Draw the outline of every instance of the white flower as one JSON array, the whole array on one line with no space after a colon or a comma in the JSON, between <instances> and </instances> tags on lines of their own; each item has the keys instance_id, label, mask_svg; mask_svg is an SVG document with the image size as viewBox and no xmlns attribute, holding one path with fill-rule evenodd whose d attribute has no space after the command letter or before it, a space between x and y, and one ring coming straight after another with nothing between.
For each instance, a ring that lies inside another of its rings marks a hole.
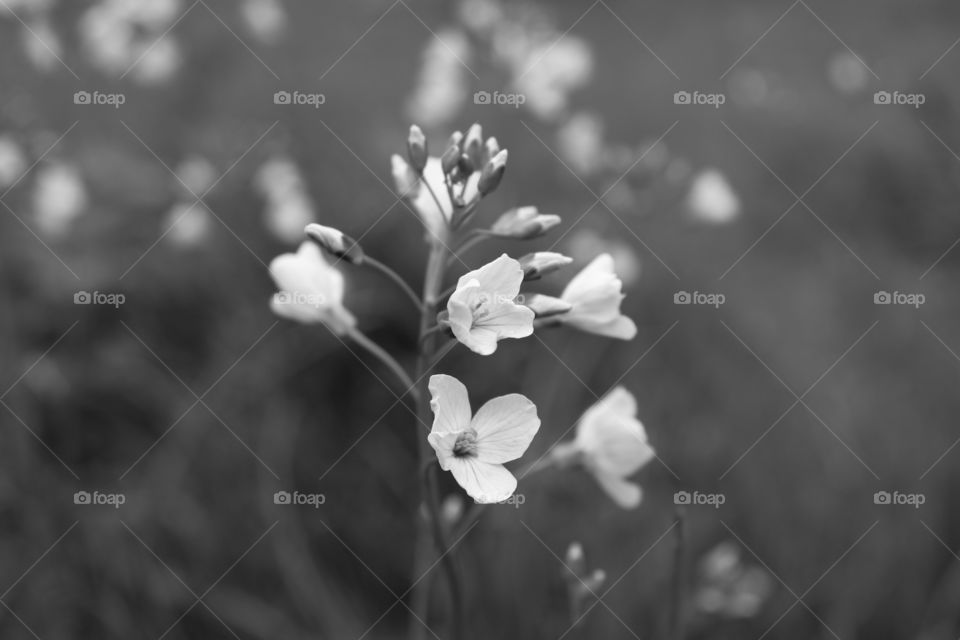
<instances>
[{"instance_id":1,"label":"white flower","mask_svg":"<svg viewBox=\"0 0 960 640\"><path fill-rule=\"evenodd\" d=\"M522 394L509 394L489 400L473 416L466 387L456 378L445 375L432 375L429 382L434 420L428 440L435 451L441 468L452 473L457 482L478 503L502 502L512 495L517 485L517 479L502 465L523 455L539 428L540 424L535 405Z\"/></svg>"},{"instance_id":2,"label":"white flower","mask_svg":"<svg viewBox=\"0 0 960 640\"><path fill-rule=\"evenodd\" d=\"M592 474L601 486L619 506L626 509L635 508L641 503L642 489L636 484L625 479L645 466L655 455L642 424L636 417L637 407L635 397L622 387L617 387L585 412L578 423L577 432L573 441L555 446L552 455L553 461L561 463L578 462Z\"/></svg>"},{"instance_id":3,"label":"white flower","mask_svg":"<svg viewBox=\"0 0 960 640\"><path fill-rule=\"evenodd\" d=\"M572 305L572 309L561 317L561 321L584 331L618 339L629 340L636 336L636 324L629 318L620 314L620 303L625 296L622 292L622 282L614 271L614 261L610 254L605 253L598 256L570 281L561 295L561 299Z\"/></svg>"},{"instance_id":4,"label":"white flower","mask_svg":"<svg viewBox=\"0 0 960 640\"><path fill-rule=\"evenodd\" d=\"M499 339L527 337L533 333L534 312L528 308L515 302L525 273L519 262L504 254L492 262L461 277L454 292L450 297L447 306L449 326L458 340L473 351L481 355L489 355L495 352Z\"/></svg>"},{"instance_id":5,"label":"white flower","mask_svg":"<svg viewBox=\"0 0 960 640\"><path fill-rule=\"evenodd\" d=\"M277 315L303 323L322 323L338 334L345 334L357 324L354 316L343 306L344 278L340 271L325 261L321 249L312 242L303 242L296 253L283 254L273 259L268 270L280 291L271 299L271 308Z\"/></svg>"},{"instance_id":6,"label":"white flower","mask_svg":"<svg viewBox=\"0 0 960 640\"><path fill-rule=\"evenodd\" d=\"M740 200L723 173L715 169L706 169L698 174L694 179L687 198L687 205L690 212L697 220L708 223L720 224L729 222L738 216L741 208Z\"/></svg>"}]
</instances>

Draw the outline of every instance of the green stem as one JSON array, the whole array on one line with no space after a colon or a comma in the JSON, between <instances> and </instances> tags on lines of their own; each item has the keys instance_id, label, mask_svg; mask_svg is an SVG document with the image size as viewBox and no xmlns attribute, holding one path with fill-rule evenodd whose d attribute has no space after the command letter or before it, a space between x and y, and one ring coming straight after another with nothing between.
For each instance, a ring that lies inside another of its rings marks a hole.
<instances>
[{"instance_id":1,"label":"green stem","mask_svg":"<svg viewBox=\"0 0 960 640\"><path fill-rule=\"evenodd\" d=\"M400 381L404 388L404 394L409 393L416 399L419 400L419 391L413 381L399 363L385 350L359 330L354 328L349 331L348 335L359 345L383 362Z\"/></svg>"},{"instance_id":2,"label":"green stem","mask_svg":"<svg viewBox=\"0 0 960 640\"><path fill-rule=\"evenodd\" d=\"M422 304L420 298L399 274L383 263L365 254L363 259L363 263L368 265L379 271L393 281L404 293L412 302L418 311L422 311Z\"/></svg>"}]
</instances>

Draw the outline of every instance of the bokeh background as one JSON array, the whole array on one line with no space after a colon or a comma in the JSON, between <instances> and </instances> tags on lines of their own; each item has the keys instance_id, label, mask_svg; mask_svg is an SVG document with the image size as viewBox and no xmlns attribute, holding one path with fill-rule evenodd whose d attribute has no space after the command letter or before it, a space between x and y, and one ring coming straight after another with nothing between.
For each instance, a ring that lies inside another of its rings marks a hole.
<instances>
[{"instance_id":1,"label":"bokeh background","mask_svg":"<svg viewBox=\"0 0 960 640\"><path fill-rule=\"evenodd\" d=\"M423 269L422 229L394 192L388 157L404 148L407 127L418 122L438 150L452 130L479 122L511 152L507 176L480 216L485 223L510 206L529 203L564 217L564 225L531 246L507 246L511 255L553 247L578 261L538 289L553 293L597 252L613 253L627 294L623 307L641 329L629 344L563 331L506 343L488 359L456 349L441 366L468 383L474 402L519 390L537 403L544 425L527 456L540 456L570 432L581 412L617 383L633 392L659 459L638 474L646 496L639 510L620 511L584 473L546 472L520 482L524 505L491 509L456 551L466 577L473 638L664 638L673 575L675 491L723 495L723 505L686 508L683 609L689 638L955 638L960 632L960 519L957 514L960 333L958 323L960 129L957 125L960 7L947 1L651 1L189 0L0 0L0 438L0 635L5 638L395 638L407 632L409 613L395 601L409 588L417 495L415 425L379 363L322 329L278 321L269 311L269 259L296 246L310 220L341 228L415 284ZM348 270L348 304L367 333L412 367L417 326L404 300L375 273ZM583 543L589 566L607 571L602 600L571 630L563 556L572 541ZM272 495L282 490L324 494L320 509L274 504ZM124 495L122 507L73 504L77 491ZM922 306L874 304L882 291L924 295ZM724 295L720 306L674 304L683 291ZM881 491L923 496L922 506L875 504ZM477 91L523 96L524 105L476 103ZM78 292L123 295L123 304L75 304ZM720 106L675 103L681 91L724 97ZM321 105L274 103L282 91L323 96ZM505 248L489 246L463 257L474 268ZM877 91L922 99L924 104L884 104ZM444 636L442 606L429 621Z\"/></svg>"}]
</instances>

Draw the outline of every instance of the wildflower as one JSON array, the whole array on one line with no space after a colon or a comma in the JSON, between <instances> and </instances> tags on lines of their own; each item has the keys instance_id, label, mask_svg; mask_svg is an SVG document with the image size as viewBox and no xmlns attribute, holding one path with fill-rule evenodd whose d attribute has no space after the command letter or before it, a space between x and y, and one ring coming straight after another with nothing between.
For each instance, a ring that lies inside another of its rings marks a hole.
<instances>
[{"instance_id":1,"label":"wildflower","mask_svg":"<svg viewBox=\"0 0 960 640\"><path fill-rule=\"evenodd\" d=\"M692 215L699 221L716 224L729 222L738 216L741 207L740 200L722 172L715 169L708 169L699 173L694 179L687 198L687 206Z\"/></svg>"},{"instance_id":2,"label":"wildflower","mask_svg":"<svg viewBox=\"0 0 960 640\"><path fill-rule=\"evenodd\" d=\"M426 139L421 129L415 125L411 125L407 145L409 162L414 172L418 173L422 172L426 164L428 156Z\"/></svg>"},{"instance_id":3,"label":"wildflower","mask_svg":"<svg viewBox=\"0 0 960 640\"><path fill-rule=\"evenodd\" d=\"M524 240L535 238L542 235L562 221L558 215L539 213L537 207L531 206L514 208L501 215L492 226L490 230L494 235Z\"/></svg>"},{"instance_id":4,"label":"wildflower","mask_svg":"<svg viewBox=\"0 0 960 640\"><path fill-rule=\"evenodd\" d=\"M508 156L508 150L504 149L497 152L498 153L484 165L477 183L477 190L482 197L495 191L501 181L504 174Z\"/></svg>"},{"instance_id":5,"label":"wildflower","mask_svg":"<svg viewBox=\"0 0 960 640\"><path fill-rule=\"evenodd\" d=\"M698 572L700 584L694 598L698 609L704 613L720 615L729 618L749 618L757 615L770 595L773 587L772 580L768 573L758 566L743 564L739 547L731 542L722 542L712 549L702 558Z\"/></svg>"},{"instance_id":6,"label":"wildflower","mask_svg":"<svg viewBox=\"0 0 960 640\"><path fill-rule=\"evenodd\" d=\"M571 258L555 252L535 252L524 255L518 259L524 271L524 281L530 281L537 280L551 273L572 262Z\"/></svg>"},{"instance_id":7,"label":"wildflower","mask_svg":"<svg viewBox=\"0 0 960 640\"><path fill-rule=\"evenodd\" d=\"M519 262L504 254L495 260L477 270L469 272L461 277L454 292L450 296L447 307L449 326L457 339L473 351L481 355L489 355L495 352L499 339L527 337L533 333L534 312L528 308L515 302L524 276Z\"/></svg>"},{"instance_id":8,"label":"wildflower","mask_svg":"<svg viewBox=\"0 0 960 640\"><path fill-rule=\"evenodd\" d=\"M572 305L572 309L562 317L562 322L584 331L618 339L629 340L636 336L636 324L629 318L620 314L620 303L625 296L622 292L622 282L615 273L613 258L607 253L598 256L570 281L561 295L561 299Z\"/></svg>"},{"instance_id":9,"label":"wildflower","mask_svg":"<svg viewBox=\"0 0 960 640\"><path fill-rule=\"evenodd\" d=\"M305 233L322 248L339 258L343 259L353 264L363 263L364 253L358 242L337 229L315 223L311 223L305 227Z\"/></svg>"},{"instance_id":10,"label":"wildflower","mask_svg":"<svg viewBox=\"0 0 960 640\"><path fill-rule=\"evenodd\" d=\"M297 252L283 254L273 259L269 267L270 274L280 291L271 299L271 308L277 315L303 323L323 323L334 332L343 335L357 325L354 316L343 306L344 280L342 273L326 261L317 245L309 241L301 244Z\"/></svg>"},{"instance_id":11,"label":"wildflower","mask_svg":"<svg viewBox=\"0 0 960 640\"><path fill-rule=\"evenodd\" d=\"M441 468L451 472L462 488L478 503L492 503L504 501L512 495L517 485L517 479L502 465L523 455L539 428L540 424L535 405L521 394L509 394L489 400L473 416L466 387L456 378L445 375L432 375L429 384L434 421L428 440L435 451Z\"/></svg>"},{"instance_id":12,"label":"wildflower","mask_svg":"<svg viewBox=\"0 0 960 640\"><path fill-rule=\"evenodd\" d=\"M638 485L625 479L647 464L655 455L642 424L636 417L637 408L636 401L632 394L622 387L617 387L585 412L578 423L577 432L574 441L557 445L551 453L551 461L560 465L579 464L592 474L600 485L619 506L626 509L638 507L642 498L642 490Z\"/></svg>"}]
</instances>

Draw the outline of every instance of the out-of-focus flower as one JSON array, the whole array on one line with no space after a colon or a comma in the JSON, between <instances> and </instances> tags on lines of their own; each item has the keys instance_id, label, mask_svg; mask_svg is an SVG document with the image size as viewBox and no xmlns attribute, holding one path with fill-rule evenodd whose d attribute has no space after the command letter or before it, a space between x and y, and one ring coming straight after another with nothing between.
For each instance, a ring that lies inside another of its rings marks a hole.
<instances>
[{"instance_id":1,"label":"out-of-focus flower","mask_svg":"<svg viewBox=\"0 0 960 640\"><path fill-rule=\"evenodd\" d=\"M467 28L476 33L485 34L495 27L503 18L503 12L496 0L465 0L459 3L459 19Z\"/></svg>"},{"instance_id":2,"label":"out-of-focus flower","mask_svg":"<svg viewBox=\"0 0 960 640\"><path fill-rule=\"evenodd\" d=\"M525 206L511 209L500 216L490 229L493 234L498 236L524 240L539 237L561 222L561 217L551 214L541 214L535 206Z\"/></svg>"},{"instance_id":3,"label":"out-of-focus flower","mask_svg":"<svg viewBox=\"0 0 960 640\"><path fill-rule=\"evenodd\" d=\"M27 167L25 156L20 146L11 138L7 136L0 136L0 189L5 189L9 187L23 175Z\"/></svg>"},{"instance_id":4,"label":"out-of-focus flower","mask_svg":"<svg viewBox=\"0 0 960 640\"><path fill-rule=\"evenodd\" d=\"M564 575L567 583L569 600L571 605L572 615L579 616L586 600L595 596L606 580L606 573L602 569L588 570L585 555L581 543L575 541L569 545L565 558L565 564L568 570Z\"/></svg>"},{"instance_id":5,"label":"out-of-focus flower","mask_svg":"<svg viewBox=\"0 0 960 640\"><path fill-rule=\"evenodd\" d=\"M294 162L286 158L275 158L264 164L258 171L254 179L255 186L266 200L265 217L265 226L279 239L286 242L297 242L302 236L304 228L315 220L314 208L299 170Z\"/></svg>"},{"instance_id":6,"label":"out-of-focus flower","mask_svg":"<svg viewBox=\"0 0 960 640\"><path fill-rule=\"evenodd\" d=\"M642 423L636 418L637 404L632 394L622 387L617 387L585 412L578 423L576 436L572 442L558 444L551 452L551 460L561 466L572 464L580 464L594 476L599 484L621 508L630 509L637 507L642 500L642 489L636 484L625 479L638 471L654 457L654 451L648 442L647 435Z\"/></svg>"},{"instance_id":7,"label":"out-of-focus flower","mask_svg":"<svg viewBox=\"0 0 960 640\"><path fill-rule=\"evenodd\" d=\"M520 257L518 260L524 273L524 280L527 281L537 280L573 262L571 258L555 252L534 252Z\"/></svg>"},{"instance_id":8,"label":"out-of-focus flower","mask_svg":"<svg viewBox=\"0 0 960 640\"><path fill-rule=\"evenodd\" d=\"M411 120L415 120L429 127L437 127L448 123L456 114L466 99L469 89L467 69L464 65L469 63L471 51L469 40L461 30L443 29L430 38L423 54L423 59L416 87L407 104L407 113Z\"/></svg>"},{"instance_id":9,"label":"out-of-focus flower","mask_svg":"<svg viewBox=\"0 0 960 640\"><path fill-rule=\"evenodd\" d=\"M740 211L740 200L721 171L714 169L704 169L694 179L687 198L687 206L692 216L699 221L716 224L721 224L729 222L737 217Z\"/></svg>"},{"instance_id":10,"label":"out-of-focus flower","mask_svg":"<svg viewBox=\"0 0 960 640\"><path fill-rule=\"evenodd\" d=\"M448 300L447 308L449 325L456 338L471 350L481 355L490 355L496 351L498 341L505 338L522 338L533 334L534 312L527 307L516 303L524 274L519 262L504 254L477 270L465 274L458 280L457 287Z\"/></svg>"},{"instance_id":11,"label":"out-of-focus flower","mask_svg":"<svg viewBox=\"0 0 960 640\"><path fill-rule=\"evenodd\" d=\"M43 167L38 173L33 193L33 209L36 223L41 233L56 239L65 235L76 218L83 213L88 201L86 188L78 171L71 165L57 162Z\"/></svg>"},{"instance_id":12,"label":"out-of-focus flower","mask_svg":"<svg viewBox=\"0 0 960 640\"><path fill-rule=\"evenodd\" d=\"M522 394L509 394L489 400L473 416L466 387L456 378L445 375L432 375L429 382L434 420L428 441L435 451L441 468L452 473L457 482L477 503L490 503L501 502L513 495L518 481L503 465L522 456L537 432L540 424L535 405Z\"/></svg>"},{"instance_id":13,"label":"out-of-focus flower","mask_svg":"<svg viewBox=\"0 0 960 640\"><path fill-rule=\"evenodd\" d=\"M604 141L604 128L602 120L595 115L583 112L574 115L561 126L557 133L557 150L559 155L574 171L583 176L589 176L595 174L605 166L604 157L607 150Z\"/></svg>"},{"instance_id":14,"label":"out-of-focus flower","mask_svg":"<svg viewBox=\"0 0 960 640\"><path fill-rule=\"evenodd\" d=\"M757 615L772 591L773 583L771 576L759 566L751 565L747 566L742 561L740 548L731 542L727 541L719 544L707 553L701 561L699 569L700 584L694 596L697 608L702 612L732 618L749 618Z\"/></svg>"},{"instance_id":15,"label":"out-of-focus flower","mask_svg":"<svg viewBox=\"0 0 960 640\"><path fill-rule=\"evenodd\" d=\"M180 186L187 190L186 196L193 197L202 195L213 185L217 178L216 170L209 160L201 156L194 155L184 159L175 167L175 173Z\"/></svg>"},{"instance_id":16,"label":"out-of-focus flower","mask_svg":"<svg viewBox=\"0 0 960 640\"><path fill-rule=\"evenodd\" d=\"M562 300L572 305L572 309L558 319L563 323L591 333L624 340L631 340L636 334L636 325L631 319L621 314L619 305L625 296L622 292L622 282L614 271L614 262L611 255L606 253L598 256L570 281L560 296Z\"/></svg>"},{"instance_id":17,"label":"out-of-focus flower","mask_svg":"<svg viewBox=\"0 0 960 640\"><path fill-rule=\"evenodd\" d=\"M165 226L169 230L166 236L176 245L183 247L197 246L209 235L212 224L211 215L202 203L188 203L182 202L173 206L166 215Z\"/></svg>"},{"instance_id":18,"label":"out-of-focus flower","mask_svg":"<svg viewBox=\"0 0 960 640\"><path fill-rule=\"evenodd\" d=\"M271 299L271 308L277 315L303 323L323 323L334 332L343 335L357 325L354 316L343 306L344 284L343 274L325 260L319 247L309 241L301 244L297 252L283 254L273 259L269 267L270 274L279 290Z\"/></svg>"},{"instance_id":19,"label":"out-of-focus flower","mask_svg":"<svg viewBox=\"0 0 960 640\"><path fill-rule=\"evenodd\" d=\"M830 59L828 65L828 77L832 86L840 92L852 95L861 92L868 86L870 79L868 69L860 59L850 51L844 50L833 55Z\"/></svg>"},{"instance_id":20,"label":"out-of-focus flower","mask_svg":"<svg viewBox=\"0 0 960 640\"><path fill-rule=\"evenodd\" d=\"M525 106L529 108L538 116L546 120L554 120L566 110L571 92L586 83L593 71L593 61L592 50L584 40L568 34L560 40L549 39L538 43L527 51L523 60L514 63L515 86L526 98Z\"/></svg>"},{"instance_id":21,"label":"out-of-focus flower","mask_svg":"<svg viewBox=\"0 0 960 640\"><path fill-rule=\"evenodd\" d=\"M425 167L428 157L428 153L427 140L421 129L416 125L412 125L409 131L407 144L408 158L411 167L416 174L422 172Z\"/></svg>"},{"instance_id":22,"label":"out-of-focus flower","mask_svg":"<svg viewBox=\"0 0 960 640\"><path fill-rule=\"evenodd\" d=\"M419 215L430 236L442 239L447 238L447 228L449 224L453 209L446 186L440 159L435 157L431 157L427 160L423 173L423 180L426 185L421 182L412 200L412 204Z\"/></svg>"},{"instance_id":23,"label":"out-of-focus flower","mask_svg":"<svg viewBox=\"0 0 960 640\"><path fill-rule=\"evenodd\" d=\"M285 34L288 24L286 11L281 3L277 0L244 0L241 10L241 14L248 28L258 40L267 44L275 44Z\"/></svg>"},{"instance_id":24,"label":"out-of-focus flower","mask_svg":"<svg viewBox=\"0 0 960 640\"><path fill-rule=\"evenodd\" d=\"M617 267L617 273L624 285L628 287L638 280L642 271L641 261L633 247L628 243L615 236L611 237L605 236L592 229L585 228L575 230L571 233L567 244L570 255L576 262L585 262L591 260L600 253L608 253L612 256Z\"/></svg>"},{"instance_id":25,"label":"out-of-focus flower","mask_svg":"<svg viewBox=\"0 0 960 640\"><path fill-rule=\"evenodd\" d=\"M157 41L142 52L131 73L140 82L147 85L154 85L163 83L173 77L180 67L182 60L181 48L176 39L167 36Z\"/></svg>"},{"instance_id":26,"label":"out-of-focus flower","mask_svg":"<svg viewBox=\"0 0 960 640\"><path fill-rule=\"evenodd\" d=\"M24 25L21 31L22 44L26 54L35 67L41 71L48 72L55 68L59 65L63 55L61 39L46 18L33 20L31 26Z\"/></svg>"}]
</instances>

